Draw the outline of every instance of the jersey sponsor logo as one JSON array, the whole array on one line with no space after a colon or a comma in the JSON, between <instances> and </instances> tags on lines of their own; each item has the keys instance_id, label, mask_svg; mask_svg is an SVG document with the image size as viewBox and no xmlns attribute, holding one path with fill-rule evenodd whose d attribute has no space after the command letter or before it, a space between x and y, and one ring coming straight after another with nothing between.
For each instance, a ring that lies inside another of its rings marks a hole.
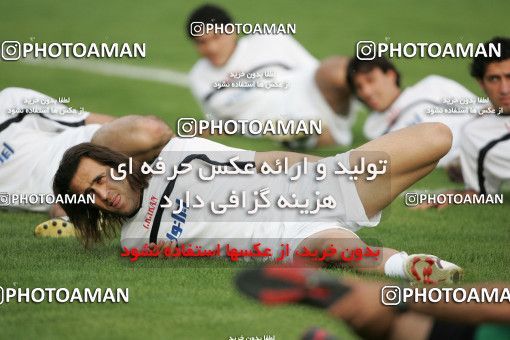
<instances>
[{"instance_id":1,"label":"jersey sponsor logo","mask_svg":"<svg viewBox=\"0 0 510 340\"><path fill-rule=\"evenodd\" d=\"M177 209L171 214L172 220L172 226L170 231L166 235L167 238L172 241L173 240L177 241L183 231L183 227L186 221L187 215L187 211L188 207L178 198L175 199Z\"/></svg>"},{"instance_id":2,"label":"jersey sponsor logo","mask_svg":"<svg viewBox=\"0 0 510 340\"><path fill-rule=\"evenodd\" d=\"M149 229L156 209L157 208L158 198L153 195L152 195L149 202L149 207L145 216L144 222L143 225L144 228Z\"/></svg>"},{"instance_id":3,"label":"jersey sponsor logo","mask_svg":"<svg viewBox=\"0 0 510 340\"><path fill-rule=\"evenodd\" d=\"M2 147L0 153L0 164L1 164L5 163L8 159L12 157L15 152L13 148L8 144L5 141L2 145Z\"/></svg>"}]
</instances>

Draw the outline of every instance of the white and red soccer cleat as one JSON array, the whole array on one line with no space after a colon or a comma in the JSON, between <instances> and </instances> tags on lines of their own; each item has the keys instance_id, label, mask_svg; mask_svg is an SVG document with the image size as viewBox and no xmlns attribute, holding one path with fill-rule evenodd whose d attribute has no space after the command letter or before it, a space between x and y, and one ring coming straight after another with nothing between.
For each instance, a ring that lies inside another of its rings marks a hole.
<instances>
[{"instance_id":1,"label":"white and red soccer cleat","mask_svg":"<svg viewBox=\"0 0 510 340\"><path fill-rule=\"evenodd\" d=\"M433 255L421 254L415 254L409 256L405 262L404 267L406 275L411 282L427 284L456 283L462 278L463 273L463 269L456 265L447 261L442 260Z\"/></svg>"}]
</instances>

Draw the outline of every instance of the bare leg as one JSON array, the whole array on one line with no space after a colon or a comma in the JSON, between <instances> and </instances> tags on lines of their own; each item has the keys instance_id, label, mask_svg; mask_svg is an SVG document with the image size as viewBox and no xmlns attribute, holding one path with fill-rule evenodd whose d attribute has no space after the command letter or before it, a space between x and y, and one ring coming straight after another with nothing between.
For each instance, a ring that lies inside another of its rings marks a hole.
<instances>
[{"instance_id":1,"label":"bare leg","mask_svg":"<svg viewBox=\"0 0 510 340\"><path fill-rule=\"evenodd\" d=\"M400 193L429 173L436 167L437 163L449 150L451 146L452 135L450 129L442 123L422 123L383 136L367 143L352 151L350 155L350 165L357 164L363 156L367 162L377 163L382 155L386 155L389 162L389 171L372 181L366 181L364 177L356 182L356 187L367 216L371 217L391 203Z\"/></svg>"},{"instance_id":2,"label":"bare leg","mask_svg":"<svg viewBox=\"0 0 510 340\"><path fill-rule=\"evenodd\" d=\"M422 314L412 312L408 312L400 315L395 318L392 325L388 338L392 340L406 340L411 337L417 340L423 340L428 339L433 326L433 318Z\"/></svg>"},{"instance_id":3,"label":"bare leg","mask_svg":"<svg viewBox=\"0 0 510 340\"><path fill-rule=\"evenodd\" d=\"M351 94L346 79L346 71L349 60L349 57L335 56L323 60L316 72L315 79L317 85L325 99L331 107L333 111L341 115L347 115L349 111L350 96Z\"/></svg>"},{"instance_id":4,"label":"bare leg","mask_svg":"<svg viewBox=\"0 0 510 340\"><path fill-rule=\"evenodd\" d=\"M470 325L477 325L488 323L504 325L510 323L510 303L482 303L477 304L472 302L458 303L452 301L448 302L442 300L437 303L414 302L409 298L406 303L409 311L402 314L397 313L395 309L382 303L384 283L356 279L344 277L341 282L350 286L351 290L348 294L339 299L329 308L329 312L332 316L345 321L360 335L365 338L384 339L427 339L433 327L434 320L441 320L447 323ZM475 286L464 286L464 289L476 289L480 297L482 289L490 290L496 288L501 292L509 284L505 283L492 283L490 284L479 284Z\"/></svg>"},{"instance_id":5,"label":"bare leg","mask_svg":"<svg viewBox=\"0 0 510 340\"><path fill-rule=\"evenodd\" d=\"M366 213L368 217L372 217L393 201L397 195L434 169L439 159L447 153L451 146L451 130L442 123L423 123L386 135L365 144L351 152L349 161L351 165L357 164L363 156L367 162L378 163L382 156L390 161L388 173L378 176L374 181L368 181L363 176L357 180L355 185ZM300 247L305 246L309 249L321 251L332 245L339 250L360 248L365 249L367 245L352 232L340 229L330 229L315 234L301 242ZM384 273L384 265L391 256L398 252L394 249L371 247L374 251L379 250L382 255L375 259L371 258L350 262L347 264L358 270L379 272ZM331 260L335 261L342 261L341 255L337 252Z\"/></svg>"},{"instance_id":6,"label":"bare leg","mask_svg":"<svg viewBox=\"0 0 510 340\"><path fill-rule=\"evenodd\" d=\"M94 135L91 141L93 143L111 148L113 150L127 154L141 160L149 160L155 158L173 135L172 131L163 121L156 117L152 116L124 116L103 125Z\"/></svg>"},{"instance_id":7,"label":"bare leg","mask_svg":"<svg viewBox=\"0 0 510 340\"><path fill-rule=\"evenodd\" d=\"M377 258L369 257L365 257L360 261L354 260L346 262L342 260L341 251L346 250L347 257L351 255L350 251L359 248L366 249L367 245L354 233L347 230L333 228L316 233L302 241L298 247L300 249L305 246L310 250L314 251L317 250L320 255L322 251L332 246L338 251L333 257L329 257L327 261L334 263L341 263L359 271L377 272L384 274L384 264L390 257L399 251L390 248L371 246L369 247L375 252L379 250L380 254Z\"/></svg>"},{"instance_id":8,"label":"bare leg","mask_svg":"<svg viewBox=\"0 0 510 340\"><path fill-rule=\"evenodd\" d=\"M396 309L381 303L382 296L381 291L384 285L383 283L376 282L344 277L341 282L350 286L351 291L340 299L329 308L328 312L334 317L338 319L343 320L359 335L363 338L372 339L392 339L396 340L405 339L427 339L433 326L433 318L429 316L411 311L401 314L397 313Z\"/></svg>"}]
</instances>

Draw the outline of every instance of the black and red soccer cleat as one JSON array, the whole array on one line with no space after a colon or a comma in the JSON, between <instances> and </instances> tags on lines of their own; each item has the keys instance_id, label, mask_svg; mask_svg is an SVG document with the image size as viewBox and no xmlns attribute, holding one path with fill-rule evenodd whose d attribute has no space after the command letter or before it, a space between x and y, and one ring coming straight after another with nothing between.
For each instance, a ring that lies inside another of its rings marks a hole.
<instances>
[{"instance_id":1,"label":"black and red soccer cleat","mask_svg":"<svg viewBox=\"0 0 510 340\"><path fill-rule=\"evenodd\" d=\"M325 273L309 267L285 266L266 266L253 269L247 269L238 274L235 279L235 284L241 292L265 304L299 303L321 308L328 308L351 289L340 282L338 278L333 277Z\"/></svg>"}]
</instances>

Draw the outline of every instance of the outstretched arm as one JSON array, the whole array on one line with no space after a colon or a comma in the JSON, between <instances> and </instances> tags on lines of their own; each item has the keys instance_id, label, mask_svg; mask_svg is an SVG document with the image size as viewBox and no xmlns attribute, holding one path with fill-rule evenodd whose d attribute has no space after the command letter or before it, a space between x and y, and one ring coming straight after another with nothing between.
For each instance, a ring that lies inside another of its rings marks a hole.
<instances>
[{"instance_id":1,"label":"outstretched arm","mask_svg":"<svg viewBox=\"0 0 510 340\"><path fill-rule=\"evenodd\" d=\"M144 116L130 115L121 117L103 125L94 135L91 141L92 143L105 146L115 151L121 152L143 161L147 161L153 159L158 156L162 149L173 136L173 132L167 124L159 118L154 116Z\"/></svg>"}]
</instances>

